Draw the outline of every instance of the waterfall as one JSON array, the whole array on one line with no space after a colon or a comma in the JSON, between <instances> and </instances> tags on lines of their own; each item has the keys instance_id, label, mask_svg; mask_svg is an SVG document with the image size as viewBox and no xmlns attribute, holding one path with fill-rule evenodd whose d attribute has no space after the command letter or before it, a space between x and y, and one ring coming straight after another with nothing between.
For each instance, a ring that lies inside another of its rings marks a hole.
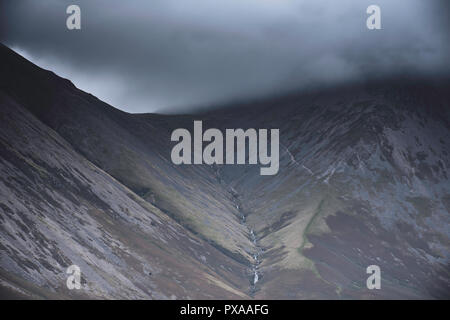
<instances>
[{"instance_id":1,"label":"waterfall","mask_svg":"<svg viewBox=\"0 0 450 320\"><path fill-rule=\"evenodd\" d=\"M257 271L255 269L254 274L254 278L253 285L254 285L258 282L259 278Z\"/></svg>"},{"instance_id":2,"label":"waterfall","mask_svg":"<svg viewBox=\"0 0 450 320\"><path fill-rule=\"evenodd\" d=\"M250 235L250 239L255 246L256 250L252 255L254 260L251 267L252 274L252 278L250 278L251 284L251 294L255 293L256 287L256 283L259 281L260 275L258 272L258 266L260 263L260 259L259 259L262 249L258 246L257 239L256 235L253 229L246 225L246 216L242 210L241 211L242 206L235 195L235 206L239 214L241 219L241 223L245 225ZM236 194L235 190L232 195Z\"/></svg>"}]
</instances>

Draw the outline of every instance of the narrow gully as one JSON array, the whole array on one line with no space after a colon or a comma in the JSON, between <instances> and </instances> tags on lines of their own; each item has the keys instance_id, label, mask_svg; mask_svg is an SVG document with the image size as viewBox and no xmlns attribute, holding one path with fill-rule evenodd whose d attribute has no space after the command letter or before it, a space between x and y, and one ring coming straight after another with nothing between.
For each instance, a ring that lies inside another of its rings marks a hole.
<instances>
[{"instance_id":1,"label":"narrow gully","mask_svg":"<svg viewBox=\"0 0 450 320\"><path fill-rule=\"evenodd\" d=\"M253 254L252 253L253 259L253 263L251 263L251 271L252 275L250 279L251 286L250 290L250 294L254 294L256 291L256 285L262 275L260 269L259 271L259 266L261 262L260 258L264 250L258 245L258 239L254 231L247 223L247 217L245 213L242 209L242 206L240 202L239 197L236 191L232 188L231 192L230 192L233 196L233 201L239 214L241 218L241 223L248 229L249 238L255 247Z\"/></svg>"},{"instance_id":2,"label":"narrow gully","mask_svg":"<svg viewBox=\"0 0 450 320\"><path fill-rule=\"evenodd\" d=\"M250 288L250 295L253 295L256 291L256 285L262 276L259 266L261 263L261 257L263 253L263 248L259 246L257 237L253 229L248 225L247 220L247 215L243 209L242 211L242 206L238 193L234 188L229 186L222 178L220 173L220 169L215 165L213 165L213 169L217 178L218 182L225 186L229 191L232 197L232 200L240 216L240 220L241 224L245 226L248 232L249 238L254 245L255 249L252 255L253 257L253 261L250 266L251 276L249 280L251 285Z\"/></svg>"}]
</instances>

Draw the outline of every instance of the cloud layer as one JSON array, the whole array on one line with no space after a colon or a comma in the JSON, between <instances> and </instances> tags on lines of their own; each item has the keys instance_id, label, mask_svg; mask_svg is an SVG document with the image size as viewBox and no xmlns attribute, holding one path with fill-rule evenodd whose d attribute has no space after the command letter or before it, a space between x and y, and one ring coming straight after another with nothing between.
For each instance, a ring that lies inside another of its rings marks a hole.
<instances>
[{"instance_id":1,"label":"cloud layer","mask_svg":"<svg viewBox=\"0 0 450 320\"><path fill-rule=\"evenodd\" d=\"M78 87L93 94L117 107L130 112L186 112L193 108L276 94L318 86L399 74L450 75L448 8L446 1L430 0L378 0L374 1L354 0L182 0L123 1L119 0L76 1L56 0L6 0L1 3L1 41L39 65L73 81ZM69 31L66 27L66 6L75 3L81 7L82 31ZM382 30L369 31L366 27L366 7L375 3L381 7Z\"/></svg>"}]
</instances>

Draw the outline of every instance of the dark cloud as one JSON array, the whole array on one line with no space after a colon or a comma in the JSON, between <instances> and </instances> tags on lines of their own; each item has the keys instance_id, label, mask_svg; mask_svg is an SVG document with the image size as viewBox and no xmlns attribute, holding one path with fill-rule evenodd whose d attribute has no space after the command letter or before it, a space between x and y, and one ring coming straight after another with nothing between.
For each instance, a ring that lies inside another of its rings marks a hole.
<instances>
[{"instance_id":1,"label":"dark cloud","mask_svg":"<svg viewBox=\"0 0 450 320\"><path fill-rule=\"evenodd\" d=\"M123 1L119 0L72 1L58 0L3 0L0 12L2 24L1 41L38 64L72 80L77 86L122 109L132 112L160 111L164 112L185 111L190 108L273 94L350 80L387 76L398 73L437 75L450 73L449 50L448 5L446 1L428 0L378 0L374 1L354 0L182 0ZM66 9L69 4L79 4L82 12L82 31L70 31L66 29ZM378 4L382 11L382 30L371 31L366 28L366 8L371 4Z\"/></svg>"}]
</instances>

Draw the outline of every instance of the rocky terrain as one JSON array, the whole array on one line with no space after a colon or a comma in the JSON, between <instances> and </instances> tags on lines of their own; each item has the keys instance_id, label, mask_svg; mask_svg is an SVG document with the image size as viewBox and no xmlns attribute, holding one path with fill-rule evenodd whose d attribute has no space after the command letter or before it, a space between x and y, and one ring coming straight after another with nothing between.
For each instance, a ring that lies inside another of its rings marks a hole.
<instances>
[{"instance_id":1,"label":"rocky terrain","mask_svg":"<svg viewBox=\"0 0 450 320\"><path fill-rule=\"evenodd\" d=\"M450 82L446 79L393 79L255 101L187 115L127 114L76 88L71 82L32 64L4 46L0 48L0 298L209 299L293 299L450 298ZM205 127L222 128L280 128L280 169L276 176L261 176L257 165L174 165L171 161L171 132L177 128L192 128L193 120L202 120ZM73 264L80 266L82 273L82 290L68 290L66 268ZM381 290L368 290L366 268L374 264L381 267L382 285Z\"/></svg>"}]
</instances>

